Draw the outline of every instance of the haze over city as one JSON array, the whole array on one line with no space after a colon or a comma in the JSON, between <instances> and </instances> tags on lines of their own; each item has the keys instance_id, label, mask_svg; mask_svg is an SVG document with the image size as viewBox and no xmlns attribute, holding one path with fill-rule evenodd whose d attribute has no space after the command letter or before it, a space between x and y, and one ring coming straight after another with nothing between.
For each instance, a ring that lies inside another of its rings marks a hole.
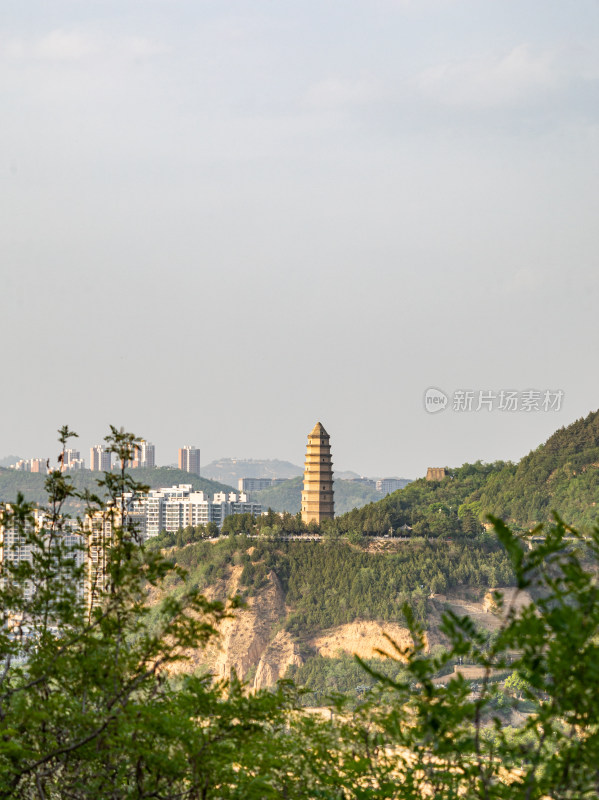
<instances>
[{"instance_id":1,"label":"haze over city","mask_svg":"<svg viewBox=\"0 0 599 800\"><path fill-rule=\"evenodd\" d=\"M86 2L5 2L0 47L1 313L4 385L0 455L43 456L55 453L55 430L66 422L79 433L82 452L100 441L112 422L155 442L157 463L172 463L184 443L201 447L203 465L219 457L278 458L302 464L307 434L319 419L330 433L334 468L373 475L421 476L428 467L481 459L517 459L562 426L598 407L599 385L592 357L599 340L595 318L598 297L596 221L599 209L599 8L596 3L519 2L479 3L456 0L272 3L107 0ZM507 412L478 406L479 392L564 392L558 409ZM423 394L433 386L449 396L445 411L426 413ZM453 394L473 390L473 411L453 411Z\"/></svg>"}]
</instances>

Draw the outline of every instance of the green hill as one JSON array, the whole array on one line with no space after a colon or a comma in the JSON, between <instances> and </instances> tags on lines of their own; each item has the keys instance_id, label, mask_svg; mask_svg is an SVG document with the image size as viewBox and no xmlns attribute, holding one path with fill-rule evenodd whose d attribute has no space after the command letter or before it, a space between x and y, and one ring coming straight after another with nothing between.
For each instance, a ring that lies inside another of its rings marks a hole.
<instances>
[{"instance_id":1,"label":"green hill","mask_svg":"<svg viewBox=\"0 0 599 800\"><path fill-rule=\"evenodd\" d=\"M599 494L599 411L595 411L553 434L547 441L515 464L507 462L465 464L461 467L447 470L447 477L439 482L420 479L379 501L344 515L336 520L336 527L341 532L357 531L370 534L383 533L391 528L418 535L433 536L473 535L482 530L482 523L489 513L502 517L516 528L527 530L537 524L548 522L554 509L573 525L586 530L599 522L599 508L596 504Z\"/></svg>"},{"instance_id":2,"label":"green hill","mask_svg":"<svg viewBox=\"0 0 599 800\"><path fill-rule=\"evenodd\" d=\"M162 467L147 469L137 469L132 472L137 480L153 488L178 484L191 484L195 490L203 491L210 495L219 491L234 491L231 486L206 479L178 469ZM44 489L46 475L0 468L0 501L9 502L15 499L17 492L22 492L27 500L42 504L46 501L46 493ZM74 486L80 490L86 489L97 490L97 481L101 473L82 470L69 473L72 478Z\"/></svg>"},{"instance_id":3,"label":"green hill","mask_svg":"<svg viewBox=\"0 0 599 800\"><path fill-rule=\"evenodd\" d=\"M287 511L294 514L301 510L301 496L303 481L303 477L299 476L258 492L252 492L252 498L261 503L264 509L271 508L276 511ZM354 508L359 508L380 498L380 494L375 489L353 481L335 480L334 484L335 512L342 514Z\"/></svg>"}]
</instances>

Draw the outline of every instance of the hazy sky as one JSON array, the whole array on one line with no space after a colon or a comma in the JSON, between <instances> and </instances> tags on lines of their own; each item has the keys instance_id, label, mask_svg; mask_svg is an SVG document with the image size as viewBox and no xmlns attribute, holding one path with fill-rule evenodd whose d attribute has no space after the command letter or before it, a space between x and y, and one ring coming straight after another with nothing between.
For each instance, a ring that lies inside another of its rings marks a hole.
<instances>
[{"instance_id":1,"label":"hazy sky","mask_svg":"<svg viewBox=\"0 0 599 800\"><path fill-rule=\"evenodd\" d=\"M84 457L113 422L156 442L158 463L171 463L183 443L201 447L203 463L225 456L303 460L307 433L319 419L331 434L335 465L365 474L417 477L429 466L520 457L558 428L599 407L597 360L599 287L599 2L541 0L244 0L26 0L3 0L0 24L0 229L2 368L0 455L45 456L54 453L55 429L66 422L79 432ZM452 392L484 391L563 390L561 411L452 411ZM432 385L451 396L447 409L432 416L424 410L423 392Z\"/></svg>"}]
</instances>

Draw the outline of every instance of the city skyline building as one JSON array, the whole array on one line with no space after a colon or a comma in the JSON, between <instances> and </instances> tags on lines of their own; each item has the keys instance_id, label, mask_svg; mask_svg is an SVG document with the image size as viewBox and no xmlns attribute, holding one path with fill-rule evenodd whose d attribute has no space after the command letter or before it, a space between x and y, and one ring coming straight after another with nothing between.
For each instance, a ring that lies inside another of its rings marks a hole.
<instances>
[{"instance_id":1,"label":"city skyline building","mask_svg":"<svg viewBox=\"0 0 599 800\"><path fill-rule=\"evenodd\" d=\"M130 466L133 468L151 468L155 467L155 448L154 444L143 439L134 447L134 456Z\"/></svg>"},{"instance_id":2,"label":"city skyline building","mask_svg":"<svg viewBox=\"0 0 599 800\"><path fill-rule=\"evenodd\" d=\"M376 489L384 495L389 494L405 486L405 480L401 479L393 478L384 478L376 481Z\"/></svg>"},{"instance_id":3,"label":"city skyline building","mask_svg":"<svg viewBox=\"0 0 599 800\"><path fill-rule=\"evenodd\" d=\"M90 448L90 471L110 471L112 466L112 453L106 449L103 445L97 445Z\"/></svg>"},{"instance_id":4,"label":"city skyline building","mask_svg":"<svg viewBox=\"0 0 599 800\"><path fill-rule=\"evenodd\" d=\"M283 478L265 478L243 477L238 479L238 490L245 493L250 492L256 492L279 484L289 479Z\"/></svg>"},{"instance_id":5,"label":"city skyline building","mask_svg":"<svg viewBox=\"0 0 599 800\"><path fill-rule=\"evenodd\" d=\"M192 484L181 484L150 490L147 494L136 496L129 494L125 495L130 511L136 515L136 519L143 519L143 532L146 539L157 535L163 531L174 532L186 527L206 524L213 521L220 529L225 518L232 514L250 513L255 516L261 514L262 508L259 503L254 503L244 494L217 492L210 501L203 491L194 491Z\"/></svg>"},{"instance_id":6,"label":"city skyline building","mask_svg":"<svg viewBox=\"0 0 599 800\"><path fill-rule=\"evenodd\" d=\"M47 473L49 466L49 459L45 458L33 458L31 459L22 459L11 465L9 468L18 471L22 471L36 473Z\"/></svg>"},{"instance_id":7,"label":"city skyline building","mask_svg":"<svg viewBox=\"0 0 599 800\"><path fill-rule=\"evenodd\" d=\"M179 449L178 454L178 463L179 469L200 476L200 449L194 446L185 446Z\"/></svg>"},{"instance_id":8,"label":"city skyline building","mask_svg":"<svg viewBox=\"0 0 599 800\"><path fill-rule=\"evenodd\" d=\"M85 566L83 584L83 591L86 604L90 611L102 603L103 596L110 588L110 549L113 544L113 534L116 529L126 529L131 539L140 544L145 540L145 515L135 510L127 509L123 515L119 509L111 508L103 511L99 510L90 517L86 517L84 523L84 529L86 533Z\"/></svg>"},{"instance_id":9,"label":"city skyline building","mask_svg":"<svg viewBox=\"0 0 599 800\"><path fill-rule=\"evenodd\" d=\"M84 557L82 537L68 526L63 530L52 530L52 523L46 511L37 508L33 509L30 517L25 522L17 522L12 516L12 504L6 504L3 508L3 513L0 519L0 569L3 581L9 579L3 566L5 562L9 562L17 569L21 563L26 562L33 566L35 553L40 553L42 548L46 548L46 555L56 553L56 559L73 558L77 567L82 566ZM27 578L23 584L24 597L29 600L34 596L37 586ZM38 537L38 543L33 540L32 533Z\"/></svg>"},{"instance_id":10,"label":"city skyline building","mask_svg":"<svg viewBox=\"0 0 599 800\"><path fill-rule=\"evenodd\" d=\"M315 522L319 524L323 519L334 519L334 501L333 476L330 441L330 436L319 421L309 434L306 455L303 488L301 504L302 508L301 512L302 520L306 523Z\"/></svg>"},{"instance_id":11,"label":"city skyline building","mask_svg":"<svg viewBox=\"0 0 599 800\"><path fill-rule=\"evenodd\" d=\"M83 469L85 468L85 462L81 457L80 451L72 448L67 448L64 452L61 463L61 471L67 471Z\"/></svg>"}]
</instances>

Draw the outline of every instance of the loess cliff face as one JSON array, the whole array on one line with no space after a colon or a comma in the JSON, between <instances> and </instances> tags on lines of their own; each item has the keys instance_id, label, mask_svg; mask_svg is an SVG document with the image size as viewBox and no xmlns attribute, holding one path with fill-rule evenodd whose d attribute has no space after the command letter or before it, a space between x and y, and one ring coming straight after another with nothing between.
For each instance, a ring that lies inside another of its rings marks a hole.
<instances>
[{"instance_id":1,"label":"loess cliff face","mask_svg":"<svg viewBox=\"0 0 599 800\"><path fill-rule=\"evenodd\" d=\"M408 648L413 644L408 629L395 623L386 622L380 623L373 621L358 621L353 623L343 625L324 631L312 639L311 643L320 655L331 658L337 657L340 652L357 655L362 659L381 658L381 652L397 657L397 653L387 636L401 648Z\"/></svg>"},{"instance_id":2,"label":"loess cliff face","mask_svg":"<svg viewBox=\"0 0 599 800\"><path fill-rule=\"evenodd\" d=\"M303 660L298 642L283 628L289 609L286 605L284 593L277 575L272 570L268 575L266 584L255 596L248 598L246 608L237 610L232 617L223 621L220 626L218 639L206 648L189 649L186 653L186 660L178 663L173 671L186 673L205 668L219 678L229 678L234 670L241 680L247 681L254 690L274 685L278 679L282 678L290 665L301 666ZM357 654L364 658L376 657L378 649L393 653L393 648L383 635L383 630L401 646L408 646L410 641L407 629L394 623L385 623L383 627L374 621L359 621L318 632L306 644L308 650L326 657L335 657L342 653ZM231 566L228 577L206 591L208 599L224 600L240 591L241 566Z\"/></svg>"},{"instance_id":3,"label":"loess cliff face","mask_svg":"<svg viewBox=\"0 0 599 800\"><path fill-rule=\"evenodd\" d=\"M355 654L365 659L381 657L381 652L398 657L393 642L400 648L409 648L412 643L408 629L397 623L360 620L325 630L315 631L311 637L300 644L285 628L285 622L291 609L286 605L284 592L276 573L271 570L268 574L264 586L253 596L248 598L246 608L235 611L234 616L221 622L218 638L206 648L191 649L186 654L187 660L178 663L174 669L178 672L193 672L200 669L211 672L218 678L229 678L233 671L254 690L274 685L278 679L283 678L290 665L301 666L304 660L301 653L319 654L324 657L334 658L343 653ZM439 631L442 611L449 608L459 614L467 614L481 627L492 630L501 624L490 592L478 602L463 599L457 596L436 595L432 600L427 639L429 646L444 643ZM205 592L208 599L224 600L244 590L240 582L242 567L229 565L226 576ZM514 601L513 590L505 590L506 608ZM518 597L519 602L530 600L530 597Z\"/></svg>"},{"instance_id":4,"label":"loess cliff face","mask_svg":"<svg viewBox=\"0 0 599 800\"><path fill-rule=\"evenodd\" d=\"M206 649L187 651L188 660L178 666L179 671L193 671L199 668L206 668L219 678L229 678L234 671L241 680L248 681L252 688L257 689L275 684L278 679L283 677L289 665L300 665L302 661L297 644L283 628L287 612L283 590L275 573L271 571L268 575L266 584L255 596L248 598L246 608L237 610L232 618L224 620L220 626L218 639ZM240 591L241 566L230 567L230 576L206 592L207 598L224 600Z\"/></svg>"}]
</instances>

